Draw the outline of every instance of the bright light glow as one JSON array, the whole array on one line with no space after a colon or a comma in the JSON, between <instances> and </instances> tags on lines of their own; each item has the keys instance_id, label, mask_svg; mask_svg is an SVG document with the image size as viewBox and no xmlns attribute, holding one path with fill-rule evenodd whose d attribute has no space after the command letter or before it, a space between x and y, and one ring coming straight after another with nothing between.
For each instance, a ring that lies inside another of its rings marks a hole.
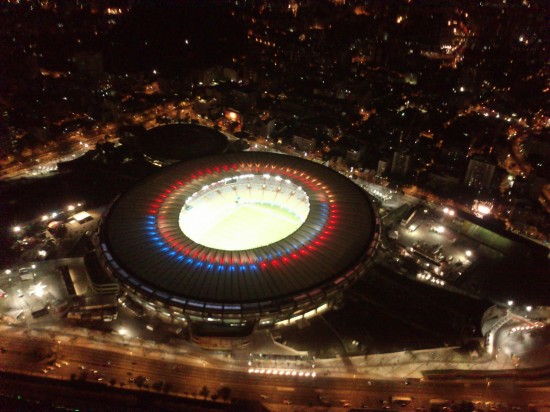
<instances>
[{"instance_id":1,"label":"bright light glow","mask_svg":"<svg viewBox=\"0 0 550 412\"><path fill-rule=\"evenodd\" d=\"M32 269L36 269L36 264L32 264L31 267Z\"/></svg>"},{"instance_id":2,"label":"bright light glow","mask_svg":"<svg viewBox=\"0 0 550 412\"><path fill-rule=\"evenodd\" d=\"M9 275L10 274L13 272L9 269L6 269L5 272L5 274Z\"/></svg>"},{"instance_id":3,"label":"bright light glow","mask_svg":"<svg viewBox=\"0 0 550 412\"><path fill-rule=\"evenodd\" d=\"M68 211L73 211L75 210L75 206L73 205L69 205L67 208Z\"/></svg>"},{"instance_id":4,"label":"bright light glow","mask_svg":"<svg viewBox=\"0 0 550 412\"><path fill-rule=\"evenodd\" d=\"M470 250L466 250L465 253L465 254L467 257L471 257L472 256L472 252Z\"/></svg>"},{"instance_id":5,"label":"bright light glow","mask_svg":"<svg viewBox=\"0 0 550 412\"><path fill-rule=\"evenodd\" d=\"M13 226L13 230L15 233L19 233L21 231L21 227L19 226L15 226L14 228Z\"/></svg>"},{"instance_id":6,"label":"bright light glow","mask_svg":"<svg viewBox=\"0 0 550 412\"><path fill-rule=\"evenodd\" d=\"M118 333L122 336L126 336L128 332L124 327L121 327L118 331Z\"/></svg>"},{"instance_id":7,"label":"bright light glow","mask_svg":"<svg viewBox=\"0 0 550 412\"><path fill-rule=\"evenodd\" d=\"M490 209L489 207L484 205L480 205L478 208L478 210L480 213L485 215L490 213Z\"/></svg>"},{"instance_id":8,"label":"bright light glow","mask_svg":"<svg viewBox=\"0 0 550 412\"><path fill-rule=\"evenodd\" d=\"M51 217L52 219L57 217L57 212L53 212L51 215Z\"/></svg>"},{"instance_id":9,"label":"bright light glow","mask_svg":"<svg viewBox=\"0 0 550 412\"><path fill-rule=\"evenodd\" d=\"M529 313L530 312L532 311L532 306L527 306L526 309Z\"/></svg>"},{"instance_id":10,"label":"bright light glow","mask_svg":"<svg viewBox=\"0 0 550 412\"><path fill-rule=\"evenodd\" d=\"M43 285L40 281L38 284L33 286L29 288L29 291L30 295L34 295L38 297L42 297L46 288L46 285Z\"/></svg>"},{"instance_id":11,"label":"bright light glow","mask_svg":"<svg viewBox=\"0 0 550 412\"><path fill-rule=\"evenodd\" d=\"M47 219L49 218L48 215L43 215L41 219L43 221L49 220Z\"/></svg>"},{"instance_id":12,"label":"bright light glow","mask_svg":"<svg viewBox=\"0 0 550 412\"><path fill-rule=\"evenodd\" d=\"M44 250L40 250L39 249L38 254L41 257L45 257L47 256L47 252Z\"/></svg>"},{"instance_id":13,"label":"bright light glow","mask_svg":"<svg viewBox=\"0 0 550 412\"><path fill-rule=\"evenodd\" d=\"M436 232L440 234L444 233L445 229L443 226L437 226L435 229Z\"/></svg>"},{"instance_id":14,"label":"bright light glow","mask_svg":"<svg viewBox=\"0 0 550 412\"><path fill-rule=\"evenodd\" d=\"M481 218L491 213L493 206L494 205L490 202L483 202L476 200L475 199L472 209L475 215Z\"/></svg>"},{"instance_id":15,"label":"bright light glow","mask_svg":"<svg viewBox=\"0 0 550 412\"><path fill-rule=\"evenodd\" d=\"M267 177L256 175L241 180L238 176L215 182L205 189L195 193L186 200L179 217L179 226L183 233L196 243L219 250L246 250L268 245L277 242L295 232L303 223L309 213L309 200L306 193L298 186L276 177L268 182Z\"/></svg>"}]
</instances>

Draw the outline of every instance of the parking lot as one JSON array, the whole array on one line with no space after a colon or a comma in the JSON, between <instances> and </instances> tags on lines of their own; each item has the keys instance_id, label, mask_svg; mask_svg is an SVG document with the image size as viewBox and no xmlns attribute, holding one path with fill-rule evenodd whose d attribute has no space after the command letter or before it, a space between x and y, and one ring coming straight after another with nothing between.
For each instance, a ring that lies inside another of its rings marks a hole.
<instances>
[{"instance_id":1,"label":"parking lot","mask_svg":"<svg viewBox=\"0 0 550 412\"><path fill-rule=\"evenodd\" d=\"M394 257L396 265L401 266L408 263L410 269L412 261L417 265L418 269L416 273L417 279L433 283L440 286L445 286L448 281L456 280L482 257L476 242L454 231L449 225L454 217L427 207L420 207L411 219L397 224L389 230L388 236L400 249L400 256Z\"/></svg>"},{"instance_id":2,"label":"parking lot","mask_svg":"<svg viewBox=\"0 0 550 412\"><path fill-rule=\"evenodd\" d=\"M59 317L59 311L61 303L67 296L67 290L59 273L51 262L34 262L27 266L5 269L0 275L0 288L3 292L3 296L0 300L0 313L7 324L27 324L41 320L50 320Z\"/></svg>"}]
</instances>

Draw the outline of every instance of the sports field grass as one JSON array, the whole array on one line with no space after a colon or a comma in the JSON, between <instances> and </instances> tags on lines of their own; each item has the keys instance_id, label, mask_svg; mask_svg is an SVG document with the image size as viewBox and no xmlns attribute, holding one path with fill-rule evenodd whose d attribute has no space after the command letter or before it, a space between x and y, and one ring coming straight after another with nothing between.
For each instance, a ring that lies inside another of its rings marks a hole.
<instances>
[{"instance_id":1,"label":"sports field grass","mask_svg":"<svg viewBox=\"0 0 550 412\"><path fill-rule=\"evenodd\" d=\"M289 235L299 228L302 223L298 217L286 210L276 206L265 204L257 203L253 204L242 204L228 205L215 213L209 211L208 215L201 216L200 210L195 210L193 214L193 222L188 221L184 232L195 242L212 248L224 250L245 250L267 245L276 242Z\"/></svg>"}]
</instances>

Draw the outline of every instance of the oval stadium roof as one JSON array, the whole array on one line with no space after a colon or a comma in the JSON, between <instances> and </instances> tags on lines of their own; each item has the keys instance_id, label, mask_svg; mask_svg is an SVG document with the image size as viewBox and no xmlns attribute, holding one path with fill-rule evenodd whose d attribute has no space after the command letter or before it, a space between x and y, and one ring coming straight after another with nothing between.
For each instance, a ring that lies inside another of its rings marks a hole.
<instances>
[{"instance_id":1,"label":"oval stadium roof","mask_svg":"<svg viewBox=\"0 0 550 412\"><path fill-rule=\"evenodd\" d=\"M245 152L206 157L169 166L141 182L117 199L103 219L100 229L101 251L120 280L135 290L171 305L185 307L211 307L218 312L245 304L259 307L276 301L299 300L305 295L326 294L356 278L374 251L378 237L378 219L368 195L350 180L329 168L300 158L263 152ZM262 176L266 174L287 180L302 188L309 198L309 213L303 224L292 234L275 243L249 250L221 250L209 248L194 242L183 233L179 225L179 217L186 199L208 185L245 175Z\"/></svg>"}]
</instances>

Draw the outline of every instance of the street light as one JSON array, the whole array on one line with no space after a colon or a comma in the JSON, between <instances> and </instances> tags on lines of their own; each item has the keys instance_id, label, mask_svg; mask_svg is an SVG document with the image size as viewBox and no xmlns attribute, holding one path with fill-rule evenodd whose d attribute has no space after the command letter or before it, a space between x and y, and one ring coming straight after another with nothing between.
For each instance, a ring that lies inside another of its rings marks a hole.
<instances>
[{"instance_id":1,"label":"street light","mask_svg":"<svg viewBox=\"0 0 550 412\"><path fill-rule=\"evenodd\" d=\"M472 252L470 250L466 250L465 253L465 254L467 257L471 257L472 256Z\"/></svg>"},{"instance_id":2,"label":"street light","mask_svg":"<svg viewBox=\"0 0 550 412\"><path fill-rule=\"evenodd\" d=\"M13 230L15 233L19 233L21 231L21 227L19 226L15 226L14 225Z\"/></svg>"},{"instance_id":3,"label":"street light","mask_svg":"<svg viewBox=\"0 0 550 412\"><path fill-rule=\"evenodd\" d=\"M513 306L514 302L513 300L508 300L507 302L508 306Z\"/></svg>"}]
</instances>

